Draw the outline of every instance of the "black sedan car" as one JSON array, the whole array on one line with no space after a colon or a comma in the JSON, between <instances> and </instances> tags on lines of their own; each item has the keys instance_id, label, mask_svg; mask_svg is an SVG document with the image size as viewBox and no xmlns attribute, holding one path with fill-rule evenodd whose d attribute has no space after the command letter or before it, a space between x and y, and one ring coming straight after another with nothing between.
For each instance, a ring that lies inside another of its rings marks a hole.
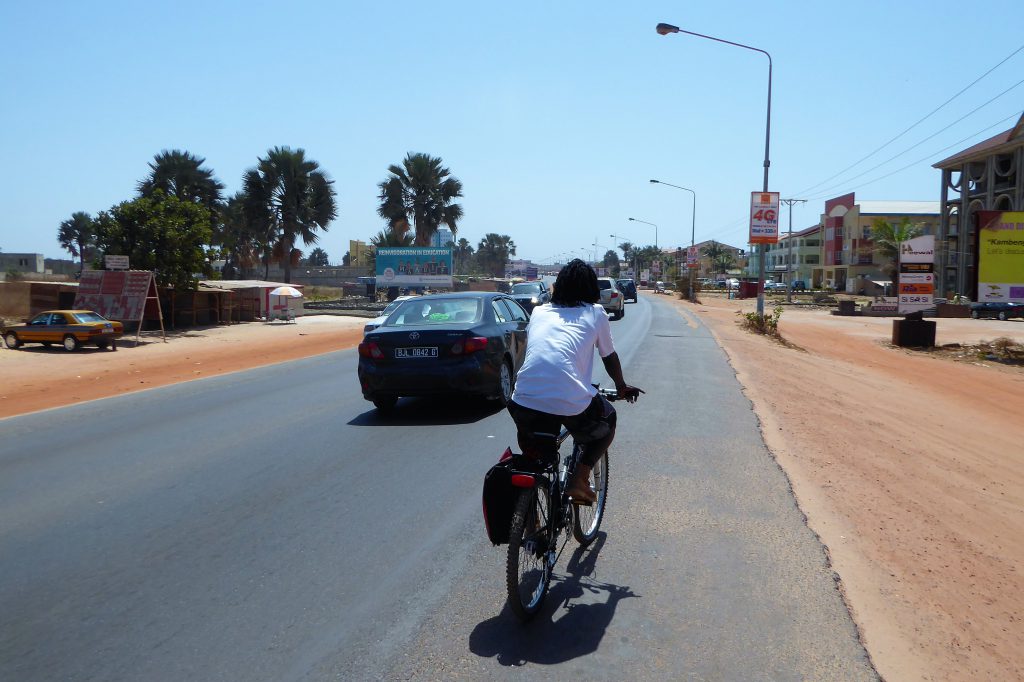
<instances>
[{"instance_id":1,"label":"black sedan car","mask_svg":"<svg viewBox=\"0 0 1024 682\"><path fill-rule=\"evenodd\" d=\"M549 302L551 298L551 294L546 284L542 281L532 281L514 284L511 291L511 297L523 307L528 312L532 312L533 308L539 305Z\"/></svg>"},{"instance_id":2,"label":"black sedan car","mask_svg":"<svg viewBox=\"0 0 1024 682\"><path fill-rule=\"evenodd\" d=\"M464 292L414 297L404 302L376 329L367 333L359 347L358 375L363 396L384 412L394 407L399 397L451 394L471 394L497 400L503 407L511 399L515 378L525 356L528 313L508 295L491 292Z\"/></svg>"},{"instance_id":3,"label":"black sedan car","mask_svg":"<svg viewBox=\"0 0 1024 682\"><path fill-rule=\"evenodd\" d=\"M1024 304L1011 302L980 302L970 304L971 313L971 317L975 319L984 318L997 318L1000 320L1006 320L1010 318L1024 318Z\"/></svg>"},{"instance_id":4,"label":"black sedan car","mask_svg":"<svg viewBox=\"0 0 1024 682\"><path fill-rule=\"evenodd\" d=\"M625 300L632 300L632 302L636 303L638 294L635 282L631 279L618 279L616 282L618 287L622 293Z\"/></svg>"}]
</instances>

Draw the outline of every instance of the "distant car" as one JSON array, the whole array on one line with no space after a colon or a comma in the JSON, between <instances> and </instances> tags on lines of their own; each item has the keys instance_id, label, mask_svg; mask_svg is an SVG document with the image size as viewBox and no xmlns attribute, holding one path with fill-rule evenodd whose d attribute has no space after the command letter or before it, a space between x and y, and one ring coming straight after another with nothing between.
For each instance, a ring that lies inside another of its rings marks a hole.
<instances>
[{"instance_id":1,"label":"distant car","mask_svg":"<svg viewBox=\"0 0 1024 682\"><path fill-rule=\"evenodd\" d=\"M971 317L975 319L984 318L997 318L1000 320L1006 320L1012 318L1024 318L1024 304L1020 303L1006 302L980 302L970 304Z\"/></svg>"},{"instance_id":2,"label":"distant car","mask_svg":"<svg viewBox=\"0 0 1024 682\"><path fill-rule=\"evenodd\" d=\"M26 343L40 343L47 347L59 343L68 351L75 351L83 345L92 344L103 350L109 347L116 349L116 339L124 334L122 322L111 321L92 311L82 310L57 310L43 312L35 316L26 324L6 327L3 331L3 337L8 348L15 349Z\"/></svg>"},{"instance_id":3,"label":"distant car","mask_svg":"<svg viewBox=\"0 0 1024 682\"><path fill-rule=\"evenodd\" d=\"M654 292L657 293L662 293L662 294L666 293L666 286L665 282L661 281L656 281L654 287Z\"/></svg>"},{"instance_id":4,"label":"distant car","mask_svg":"<svg viewBox=\"0 0 1024 682\"><path fill-rule=\"evenodd\" d=\"M806 291L807 287L806 286L806 282L803 280L794 280L791 285L791 289L794 291Z\"/></svg>"},{"instance_id":5,"label":"distant car","mask_svg":"<svg viewBox=\"0 0 1024 682\"><path fill-rule=\"evenodd\" d=\"M607 277L598 277L598 284L600 291L600 303L608 313L610 313L615 320L621 319L624 315L625 305L625 299L622 293L618 288L615 280Z\"/></svg>"},{"instance_id":6,"label":"distant car","mask_svg":"<svg viewBox=\"0 0 1024 682\"><path fill-rule=\"evenodd\" d=\"M378 316L374 318L364 325L364 335L379 327L387 318L400 304L400 303L414 296L405 295L397 297L384 308Z\"/></svg>"},{"instance_id":7,"label":"distant car","mask_svg":"<svg viewBox=\"0 0 1024 682\"><path fill-rule=\"evenodd\" d=\"M367 334L359 347L358 377L363 396L383 412L391 411L399 397L453 394L472 394L494 399L504 406L511 398L516 375L525 357L527 325L530 315L509 296L495 292L461 292L417 297L402 302L379 327Z\"/></svg>"},{"instance_id":8,"label":"distant car","mask_svg":"<svg viewBox=\"0 0 1024 682\"><path fill-rule=\"evenodd\" d=\"M770 291L785 292L787 289L787 285L783 282L765 282L765 290Z\"/></svg>"},{"instance_id":9,"label":"distant car","mask_svg":"<svg viewBox=\"0 0 1024 682\"><path fill-rule=\"evenodd\" d=\"M617 286L622 293L624 298L624 302L631 299L636 304L638 295L636 283L631 279L618 279L616 282Z\"/></svg>"},{"instance_id":10,"label":"distant car","mask_svg":"<svg viewBox=\"0 0 1024 682\"><path fill-rule=\"evenodd\" d=\"M534 307L548 303L551 298L551 293L545 282L541 281L522 282L513 285L510 296L528 312L532 312Z\"/></svg>"}]
</instances>

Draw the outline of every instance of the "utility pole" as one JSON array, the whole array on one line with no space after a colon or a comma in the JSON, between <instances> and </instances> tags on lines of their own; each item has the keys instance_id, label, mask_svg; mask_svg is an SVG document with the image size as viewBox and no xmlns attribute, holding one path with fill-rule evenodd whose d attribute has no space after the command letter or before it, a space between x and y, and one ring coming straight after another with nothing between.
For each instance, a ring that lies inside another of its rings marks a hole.
<instances>
[{"instance_id":1,"label":"utility pole","mask_svg":"<svg viewBox=\"0 0 1024 682\"><path fill-rule=\"evenodd\" d=\"M804 203L808 200L802 199L788 198L780 201L789 207L788 249L787 264L787 303L792 303L792 276L791 272L793 256L792 253L793 246L792 239L792 206L796 203Z\"/></svg>"}]
</instances>

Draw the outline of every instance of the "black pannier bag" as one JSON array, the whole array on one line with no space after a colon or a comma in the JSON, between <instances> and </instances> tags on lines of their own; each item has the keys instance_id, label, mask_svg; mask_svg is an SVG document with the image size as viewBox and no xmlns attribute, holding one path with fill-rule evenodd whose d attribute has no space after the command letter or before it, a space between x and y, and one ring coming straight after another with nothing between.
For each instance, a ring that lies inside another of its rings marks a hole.
<instances>
[{"instance_id":1,"label":"black pannier bag","mask_svg":"<svg viewBox=\"0 0 1024 682\"><path fill-rule=\"evenodd\" d=\"M515 505L519 495L525 489L513 485L511 481L513 473L538 473L544 468L537 462L524 455L512 453L510 449L506 449L498 463L491 467L485 475L482 496L482 503L485 525L489 539L495 546L509 543L509 533Z\"/></svg>"}]
</instances>

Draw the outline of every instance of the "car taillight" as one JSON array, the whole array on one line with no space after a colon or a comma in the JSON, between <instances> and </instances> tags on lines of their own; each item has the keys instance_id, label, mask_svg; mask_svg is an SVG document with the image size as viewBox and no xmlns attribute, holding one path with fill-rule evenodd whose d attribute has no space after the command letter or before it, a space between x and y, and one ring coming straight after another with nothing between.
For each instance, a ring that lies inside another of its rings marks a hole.
<instances>
[{"instance_id":1,"label":"car taillight","mask_svg":"<svg viewBox=\"0 0 1024 682\"><path fill-rule=\"evenodd\" d=\"M619 294L616 292L612 292L610 296L612 299L617 298Z\"/></svg>"},{"instance_id":2,"label":"car taillight","mask_svg":"<svg viewBox=\"0 0 1024 682\"><path fill-rule=\"evenodd\" d=\"M485 337L471 337L457 342L452 346L451 351L452 355L469 354L486 348L489 340Z\"/></svg>"},{"instance_id":3,"label":"car taillight","mask_svg":"<svg viewBox=\"0 0 1024 682\"><path fill-rule=\"evenodd\" d=\"M359 356L370 359L383 359L384 355L377 343L372 341L368 342L363 342L359 344L358 348Z\"/></svg>"}]
</instances>

